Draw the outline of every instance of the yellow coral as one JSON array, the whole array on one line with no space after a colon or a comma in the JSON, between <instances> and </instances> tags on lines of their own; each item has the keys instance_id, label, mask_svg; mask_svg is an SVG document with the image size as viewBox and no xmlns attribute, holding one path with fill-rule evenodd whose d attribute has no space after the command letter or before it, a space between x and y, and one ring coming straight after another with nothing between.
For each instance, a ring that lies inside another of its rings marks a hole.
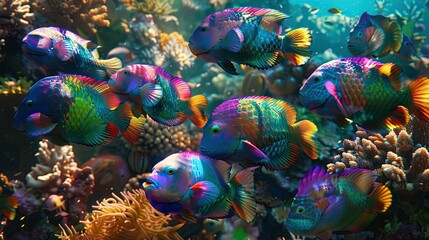
<instances>
[{"instance_id":1,"label":"yellow coral","mask_svg":"<svg viewBox=\"0 0 429 240\"><path fill-rule=\"evenodd\" d=\"M108 27L111 23L108 19L108 9L106 5L106 0L38 0L32 5L35 9L51 21L57 26L64 28L71 31L76 32L78 29L89 35L94 34L97 32L96 26Z\"/></svg>"},{"instance_id":2,"label":"yellow coral","mask_svg":"<svg viewBox=\"0 0 429 240\"><path fill-rule=\"evenodd\" d=\"M66 227L62 229L61 234L57 235L60 239L95 239L100 240L107 239L112 240L116 239L120 240L125 239L183 239L176 231L184 225L166 226L171 219L170 215L165 215L152 207L146 198L144 191L140 189L130 192L121 192L122 198L114 194L112 198L106 199L94 206L95 210L82 221L85 227L84 233L79 233L73 228Z\"/></svg>"}]
</instances>

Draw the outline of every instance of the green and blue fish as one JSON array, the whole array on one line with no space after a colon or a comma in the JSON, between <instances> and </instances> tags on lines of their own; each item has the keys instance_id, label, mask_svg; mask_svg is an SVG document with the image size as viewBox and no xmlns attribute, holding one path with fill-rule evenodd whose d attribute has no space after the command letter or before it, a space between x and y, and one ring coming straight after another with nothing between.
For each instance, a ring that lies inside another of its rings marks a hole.
<instances>
[{"instance_id":1,"label":"green and blue fish","mask_svg":"<svg viewBox=\"0 0 429 240\"><path fill-rule=\"evenodd\" d=\"M233 176L230 176L230 165L223 161L213 159L196 152L183 152L173 154L158 163L153 167L152 172L147 178L143 185L147 197L153 207L166 214L175 214L188 221L192 222L196 222L198 217L207 218L223 218L232 216L236 213L240 218L247 222L251 222L255 218L256 210L256 203L254 199L253 169L246 169L239 172Z\"/></svg>"},{"instance_id":2,"label":"green and blue fish","mask_svg":"<svg viewBox=\"0 0 429 240\"><path fill-rule=\"evenodd\" d=\"M37 64L38 64L46 76L52 71L56 74L61 73L82 75L92 77L101 80L107 80L111 73L121 68L122 64L120 59L115 57L107 60L98 59L98 54L97 49L99 46L85 39L74 33L64 29L56 27L41 27L29 32L22 40L21 44L24 54Z\"/></svg>"},{"instance_id":3,"label":"green and blue fish","mask_svg":"<svg viewBox=\"0 0 429 240\"><path fill-rule=\"evenodd\" d=\"M221 67L228 73L236 75L238 74L232 62L247 65L257 69L267 69L287 59L294 65L302 65L310 59L311 52L309 48L311 44L311 37L310 30L306 28L301 28L288 32L283 36L279 36L282 32L282 23L288 16L276 10L262 8L242 7L226 9L213 13L206 17L194 31L191 36L189 42L189 47L192 53L204 61L217 63Z\"/></svg>"},{"instance_id":4,"label":"green and blue fish","mask_svg":"<svg viewBox=\"0 0 429 240\"><path fill-rule=\"evenodd\" d=\"M217 159L221 159L231 163L239 163L243 165L262 165L271 170L276 170L286 168L294 164L300 153L302 151L312 159L316 159L319 155L320 147L315 137L317 130L316 125L308 120L296 121L296 110L286 102L272 98L263 96L250 96L226 100L214 109L203 129L203 136L200 144L201 152L206 155Z\"/></svg>"},{"instance_id":5,"label":"green and blue fish","mask_svg":"<svg viewBox=\"0 0 429 240\"><path fill-rule=\"evenodd\" d=\"M24 132L27 136L37 138L47 138L57 145L63 145L73 143L77 143L90 146L94 146L104 143L108 143L121 131L123 136L129 141L133 142L137 141L140 135L145 118L144 117L136 118L133 115L129 103L121 104L120 101L109 88L105 81L99 81L88 77L75 75L60 75L56 76L46 77L33 84L15 115L13 121L14 127L18 130Z\"/></svg>"},{"instance_id":6,"label":"green and blue fish","mask_svg":"<svg viewBox=\"0 0 429 240\"><path fill-rule=\"evenodd\" d=\"M424 121L429 122L429 79L425 77L420 77L411 82L408 86L403 87L404 83L401 79L401 69L392 63L382 63L366 58L344 58L330 61L318 67L304 83L300 90L301 101L306 108L319 116L333 119L341 126L348 125L350 120L364 128L371 131L387 130L406 125L410 118L409 112Z\"/></svg>"},{"instance_id":7,"label":"green and blue fish","mask_svg":"<svg viewBox=\"0 0 429 240\"><path fill-rule=\"evenodd\" d=\"M207 98L203 95L191 96L191 92L189 87L183 79L170 75L166 70L158 66L139 64L134 64L123 68L111 76L108 82L110 88L122 101L128 102L132 105L133 113L137 117L143 113L147 113L152 119L161 124L168 126L175 126L184 123L188 118L196 125L201 128L207 122L207 117L204 113L207 103Z\"/></svg>"},{"instance_id":8,"label":"green and blue fish","mask_svg":"<svg viewBox=\"0 0 429 240\"><path fill-rule=\"evenodd\" d=\"M351 169L339 174L335 174L331 175L321 168L317 167L310 171L300 180L297 193L294 199L287 219L285 223L288 230L297 235L308 236L317 236L323 239L329 239L334 231L338 231L355 232L360 230L370 223L379 212L384 212L390 207L392 200L392 195L389 189L385 186L375 182L376 176L372 171L365 169Z\"/></svg>"}]
</instances>

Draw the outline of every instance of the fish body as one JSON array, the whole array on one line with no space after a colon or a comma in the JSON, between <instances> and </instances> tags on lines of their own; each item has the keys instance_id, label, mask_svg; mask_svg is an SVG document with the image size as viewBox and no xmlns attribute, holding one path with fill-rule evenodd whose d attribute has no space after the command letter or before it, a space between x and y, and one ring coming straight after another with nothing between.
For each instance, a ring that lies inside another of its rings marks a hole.
<instances>
[{"instance_id":1,"label":"fish body","mask_svg":"<svg viewBox=\"0 0 429 240\"><path fill-rule=\"evenodd\" d=\"M319 152L319 144L313 139L317 131L317 127L311 122L307 120L296 122L296 113L295 109L284 101L262 96L250 96L248 97L236 98L224 101L212 112L207 123L203 129L203 136L200 144L201 152L206 155L218 159L222 159L228 162L238 162L245 165L262 165L269 169L273 170L285 168L294 164L301 150L303 150L311 159L317 159Z\"/></svg>"},{"instance_id":2,"label":"fish body","mask_svg":"<svg viewBox=\"0 0 429 240\"><path fill-rule=\"evenodd\" d=\"M247 65L257 69L267 69L287 59L295 65L301 65L308 61L311 53L309 49L311 42L311 35L309 30L305 28L297 29L289 32L284 36L278 36L282 31L281 23L289 16L275 10L260 8L243 7L241 8L233 8L227 9L211 14L205 18L195 30L189 40L189 47L193 54L205 61L218 63L226 72L236 75L238 74L232 62Z\"/></svg>"},{"instance_id":3,"label":"fish body","mask_svg":"<svg viewBox=\"0 0 429 240\"><path fill-rule=\"evenodd\" d=\"M61 210L62 207L64 209L65 207L64 202L65 204L65 200L63 200L63 196L58 195L54 194L50 195L49 196L45 201L44 206L45 204L45 207L48 211Z\"/></svg>"},{"instance_id":4,"label":"fish body","mask_svg":"<svg viewBox=\"0 0 429 240\"><path fill-rule=\"evenodd\" d=\"M290 212L285 223L286 227L294 234L306 236L317 236L324 239L328 239L334 231L344 231L355 232L360 230L366 226L380 212L384 212L390 207L392 199L392 195L390 191L386 186L375 183L376 176L372 171L365 169L355 169L347 170L340 174L335 174L331 175L321 168L317 167L307 173L301 180L298 187L298 191L292 203Z\"/></svg>"},{"instance_id":5,"label":"fish body","mask_svg":"<svg viewBox=\"0 0 429 240\"><path fill-rule=\"evenodd\" d=\"M331 8L327 10L329 11L328 12L332 14L338 15L342 14L343 11L342 11L337 8Z\"/></svg>"},{"instance_id":6,"label":"fish body","mask_svg":"<svg viewBox=\"0 0 429 240\"><path fill-rule=\"evenodd\" d=\"M134 113L136 117L145 112L155 121L164 125L170 126L174 126L184 123L188 118L200 128L207 122L207 116L203 113L207 104L207 99L202 95L198 95L191 97L190 87L180 78L170 75L167 71L160 67L150 65L134 64L126 67L113 74L108 82L109 86L113 92L119 96L122 101L130 102Z\"/></svg>"},{"instance_id":7,"label":"fish body","mask_svg":"<svg viewBox=\"0 0 429 240\"><path fill-rule=\"evenodd\" d=\"M403 34L403 39L401 44L401 48L398 50L397 54L407 59L411 59L415 54L417 51L414 46L414 44L413 42L407 35Z\"/></svg>"},{"instance_id":8,"label":"fish body","mask_svg":"<svg viewBox=\"0 0 429 240\"><path fill-rule=\"evenodd\" d=\"M426 100L429 93L429 79L426 77L421 77L415 80L408 86L403 89L403 83L400 79L401 69L392 63L382 63L366 58L344 58L331 61L322 65L314 71L304 83L300 90L301 101L305 107L314 113L322 117L331 118L341 125L347 125L349 119L367 130L376 131L384 129L389 130L399 126L403 126L407 124L410 118L409 111L424 121L429 121L429 102Z\"/></svg>"},{"instance_id":9,"label":"fish body","mask_svg":"<svg viewBox=\"0 0 429 240\"><path fill-rule=\"evenodd\" d=\"M119 130L125 138L132 142L137 141L141 131L144 118L134 118L129 104L120 104L120 102L110 90L106 82L82 76L74 75L59 75L44 78L35 83L30 89L14 117L14 127L20 131L23 131L28 137L48 138L56 144L61 145L73 143L78 143L90 146L107 143L116 136Z\"/></svg>"},{"instance_id":10,"label":"fish body","mask_svg":"<svg viewBox=\"0 0 429 240\"><path fill-rule=\"evenodd\" d=\"M198 153L192 152L182 152L173 154L156 164L143 186L147 197L153 206L158 210L167 214L176 214L189 221L196 222L196 217L215 218L221 218L228 217L236 213L244 220L248 222L252 221L255 216L256 204L253 198L254 193L253 184L253 171L248 169L239 172L234 176L230 178L229 174L230 170L230 165L222 161L218 161Z\"/></svg>"},{"instance_id":11,"label":"fish body","mask_svg":"<svg viewBox=\"0 0 429 240\"><path fill-rule=\"evenodd\" d=\"M384 56L390 53L391 51L398 52L401 47L402 39L402 34L399 25L396 21L393 21L388 18L381 15L370 15L365 12L361 16L359 20L351 30L349 38L347 42L349 51L355 56L380 57Z\"/></svg>"},{"instance_id":12,"label":"fish body","mask_svg":"<svg viewBox=\"0 0 429 240\"><path fill-rule=\"evenodd\" d=\"M120 58L113 58L106 60L98 59L97 45L67 30L56 27L42 27L29 32L23 39L21 44L24 54L41 67L45 74L52 70L57 73L63 73L83 75L92 77L101 80L105 80L111 71L116 70L121 68L122 64Z\"/></svg>"}]
</instances>

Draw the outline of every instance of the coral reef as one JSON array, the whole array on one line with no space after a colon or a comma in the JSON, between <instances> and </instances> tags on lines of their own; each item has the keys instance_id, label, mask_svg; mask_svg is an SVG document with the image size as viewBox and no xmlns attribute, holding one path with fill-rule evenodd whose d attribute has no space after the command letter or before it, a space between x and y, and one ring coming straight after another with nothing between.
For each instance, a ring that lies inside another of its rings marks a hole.
<instances>
[{"instance_id":1,"label":"coral reef","mask_svg":"<svg viewBox=\"0 0 429 240\"><path fill-rule=\"evenodd\" d=\"M150 164L154 164L158 161L173 153L184 151L198 151L199 147L199 142L202 136L200 130L192 126L190 130L184 124L174 127L169 127L161 125L157 123L148 117L146 122L144 123L142 133L138 141L134 143L130 143L124 140L125 146L131 150L128 160L129 165L134 172L139 173L146 172L150 166Z\"/></svg>"},{"instance_id":2,"label":"coral reef","mask_svg":"<svg viewBox=\"0 0 429 240\"><path fill-rule=\"evenodd\" d=\"M380 134L369 134L361 129L356 132L357 138L353 141L346 139L343 142L343 147L338 150L339 154L334 157L334 162L327 165L329 173L338 173L343 171L348 168L354 168L358 167L376 170L379 175L385 177L387 184L392 186L396 189L416 190L427 191L428 181L426 169L429 170L429 154L426 148L422 147L418 144L414 146L411 136L405 130L401 130L398 134L392 131L384 137Z\"/></svg>"},{"instance_id":3,"label":"coral reef","mask_svg":"<svg viewBox=\"0 0 429 240\"><path fill-rule=\"evenodd\" d=\"M233 217L224 221L224 230L223 228L222 234L219 239L221 240L238 239L258 239L259 234L260 234L259 230L257 226L253 226L253 224L244 222L244 221L237 217Z\"/></svg>"},{"instance_id":4,"label":"coral reef","mask_svg":"<svg viewBox=\"0 0 429 240\"><path fill-rule=\"evenodd\" d=\"M29 0L2 0L0 3L0 62L5 56L1 51L2 47L7 45L8 38L13 37L20 38L27 32L33 29L34 13L31 13L31 8Z\"/></svg>"},{"instance_id":5,"label":"coral reef","mask_svg":"<svg viewBox=\"0 0 429 240\"><path fill-rule=\"evenodd\" d=\"M33 82L32 81L28 81L27 78L21 76L17 80L13 78L4 77L0 77L0 94L20 94L27 93L31 86Z\"/></svg>"},{"instance_id":6,"label":"coral reef","mask_svg":"<svg viewBox=\"0 0 429 240\"><path fill-rule=\"evenodd\" d=\"M162 15L171 15L171 14L176 12L177 10L173 8L171 4L172 4L170 0L120 0L126 7L128 11L135 11L147 14Z\"/></svg>"},{"instance_id":7,"label":"coral reef","mask_svg":"<svg viewBox=\"0 0 429 240\"><path fill-rule=\"evenodd\" d=\"M74 225L84 218L87 207L86 205L87 199L92 193L94 185L94 178L91 167L79 168L74 159L73 147L69 145L59 146L53 144L47 140L43 140L39 142L39 152L35 154L38 162L31 172L27 174L25 183L19 181L15 186L19 203L23 208L23 212L31 213L40 207L40 203L37 199L44 201L48 199L50 195L55 194L62 197L65 201L64 205L67 210L67 214L63 217L63 222Z\"/></svg>"},{"instance_id":8,"label":"coral reef","mask_svg":"<svg viewBox=\"0 0 429 240\"><path fill-rule=\"evenodd\" d=\"M162 66L167 69L173 73L178 73L176 72L181 71L186 67L190 67L193 65L195 57L189 49L188 44L184 39L182 35L177 32L174 32L169 34L163 33L160 34L160 43L162 50L163 54L165 57L165 61Z\"/></svg>"},{"instance_id":9,"label":"coral reef","mask_svg":"<svg viewBox=\"0 0 429 240\"><path fill-rule=\"evenodd\" d=\"M41 14L56 26L61 27L73 32L80 32L77 30L83 31L85 34L90 35L97 33L96 27L107 27L111 24L108 18L108 9L106 5L106 0L37 0L33 5L34 9Z\"/></svg>"},{"instance_id":10,"label":"coral reef","mask_svg":"<svg viewBox=\"0 0 429 240\"><path fill-rule=\"evenodd\" d=\"M143 190L139 189L131 192L121 192L122 198L114 194L112 198L106 199L94 206L94 211L88 215L83 222L85 229L83 233L79 233L72 227L62 227L62 233L57 236L61 239L98 239L96 240L106 239L182 239L176 231L184 225L167 226L167 222L171 220L170 215L165 215L153 208L148 201Z\"/></svg>"}]
</instances>

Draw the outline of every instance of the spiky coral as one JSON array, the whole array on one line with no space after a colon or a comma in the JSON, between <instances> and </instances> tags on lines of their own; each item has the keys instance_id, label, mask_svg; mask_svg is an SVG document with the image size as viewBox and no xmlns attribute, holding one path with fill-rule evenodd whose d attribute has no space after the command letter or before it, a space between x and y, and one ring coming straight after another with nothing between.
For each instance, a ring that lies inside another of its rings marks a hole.
<instances>
[{"instance_id":1,"label":"spiky coral","mask_svg":"<svg viewBox=\"0 0 429 240\"><path fill-rule=\"evenodd\" d=\"M343 148L339 149L339 154L334 157L335 163L331 163L327 165L328 171L332 173L336 173L341 172L348 168L353 168L358 167L376 170L379 175L383 175L395 188L399 189L418 190L427 191L427 187L428 183L424 172L429 169L429 154L426 148L414 146L410 135L405 130L401 130L398 135L393 131L383 137L379 134L368 135L365 131L360 130L356 132L357 138L353 141L346 139L343 142Z\"/></svg>"},{"instance_id":2,"label":"spiky coral","mask_svg":"<svg viewBox=\"0 0 429 240\"><path fill-rule=\"evenodd\" d=\"M63 220L75 225L79 220L83 219L86 209L86 202L88 197L92 192L94 184L94 177L91 168L87 167L82 169L78 167L74 159L73 147L69 145L63 146L58 146L53 144L47 140L43 140L39 142L39 151L36 155L38 163L26 177L26 184L19 182L19 189L18 201L23 203L23 206L30 206L33 212L38 206L30 203L29 198L37 198L39 195L41 199L47 199L52 194L64 196L66 206L68 214ZM31 190L26 188L32 188Z\"/></svg>"},{"instance_id":3,"label":"spiky coral","mask_svg":"<svg viewBox=\"0 0 429 240\"><path fill-rule=\"evenodd\" d=\"M96 26L108 27L111 23L108 19L108 9L106 5L106 0L37 0L33 5L34 8L57 26L61 27L76 33L78 29L89 35L94 34L97 32Z\"/></svg>"},{"instance_id":4,"label":"spiky coral","mask_svg":"<svg viewBox=\"0 0 429 240\"><path fill-rule=\"evenodd\" d=\"M85 227L84 233L79 233L72 227L62 228L62 234L56 235L62 239L95 239L99 240L106 239L112 240L117 239L182 239L176 231L184 225L166 226L171 219L170 215L165 215L153 208L146 198L143 190L139 189L131 192L121 192L122 198L114 194L112 198L106 199L94 206L95 210L82 221Z\"/></svg>"}]
</instances>

